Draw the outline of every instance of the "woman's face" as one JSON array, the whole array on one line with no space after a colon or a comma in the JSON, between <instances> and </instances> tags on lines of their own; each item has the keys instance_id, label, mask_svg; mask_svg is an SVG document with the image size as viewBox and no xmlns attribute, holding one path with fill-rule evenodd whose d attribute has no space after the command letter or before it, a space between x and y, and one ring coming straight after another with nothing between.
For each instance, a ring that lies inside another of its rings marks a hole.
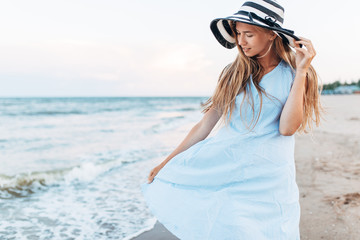
<instances>
[{"instance_id":1,"label":"woman's face","mask_svg":"<svg viewBox=\"0 0 360 240\"><path fill-rule=\"evenodd\" d=\"M237 41L246 56L251 57L258 55L261 56L267 52L273 39L277 36L273 31L266 31L266 29L262 29L253 25L248 24L239 22L236 22Z\"/></svg>"}]
</instances>

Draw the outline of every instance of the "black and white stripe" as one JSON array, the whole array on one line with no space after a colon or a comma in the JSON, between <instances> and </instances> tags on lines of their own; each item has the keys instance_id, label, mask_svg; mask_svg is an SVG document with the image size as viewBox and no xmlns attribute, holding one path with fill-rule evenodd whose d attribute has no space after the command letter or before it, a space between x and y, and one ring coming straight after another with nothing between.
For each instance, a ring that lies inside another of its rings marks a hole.
<instances>
[{"instance_id":1,"label":"black and white stripe","mask_svg":"<svg viewBox=\"0 0 360 240\"><path fill-rule=\"evenodd\" d=\"M273 0L254 0L244 2L239 11L230 16L223 18L219 18L215 19L211 22L210 27L213 33L220 44L227 48L232 48L236 46L236 41L230 28L228 21L229 20L242 22L266 28L271 29L281 37L283 38L284 42L288 43L293 46L292 40L294 39L298 40L299 38L294 35L292 30L282 28L283 23L284 19L284 8L275 1Z\"/></svg>"},{"instance_id":2,"label":"black and white stripe","mask_svg":"<svg viewBox=\"0 0 360 240\"><path fill-rule=\"evenodd\" d=\"M283 23L284 11L282 7L277 7L273 4L268 3L273 1L255 0L253 1L248 1L244 3L242 7L244 8L243 10L250 12L250 11L255 12L258 16L262 17L269 16L273 16L279 22Z\"/></svg>"}]
</instances>

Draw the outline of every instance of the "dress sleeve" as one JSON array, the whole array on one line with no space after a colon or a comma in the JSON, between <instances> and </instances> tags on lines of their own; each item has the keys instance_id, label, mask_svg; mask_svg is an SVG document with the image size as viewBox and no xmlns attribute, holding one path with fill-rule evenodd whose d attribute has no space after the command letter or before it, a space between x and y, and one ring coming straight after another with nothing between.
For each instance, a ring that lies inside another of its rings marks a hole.
<instances>
[{"instance_id":1,"label":"dress sleeve","mask_svg":"<svg viewBox=\"0 0 360 240\"><path fill-rule=\"evenodd\" d=\"M292 86L295 78L295 70L290 69L290 79L292 80L289 81L288 92L290 92Z\"/></svg>"},{"instance_id":2,"label":"dress sleeve","mask_svg":"<svg viewBox=\"0 0 360 240\"><path fill-rule=\"evenodd\" d=\"M290 66L286 66L288 67L283 71L283 89L283 98L282 100L284 105L287 99L294 81L295 75L295 70L292 70Z\"/></svg>"}]
</instances>

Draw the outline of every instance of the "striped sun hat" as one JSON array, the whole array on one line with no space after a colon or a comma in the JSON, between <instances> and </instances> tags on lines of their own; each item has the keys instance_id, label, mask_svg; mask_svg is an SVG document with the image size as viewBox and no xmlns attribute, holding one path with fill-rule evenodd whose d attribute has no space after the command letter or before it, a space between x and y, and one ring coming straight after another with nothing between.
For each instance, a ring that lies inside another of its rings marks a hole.
<instances>
[{"instance_id":1,"label":"striped sun hat","mask_svg":"<svg viewBox=\"0 0 360 240\"><path fill-rule=\"evenodd\" d=\"M284 19L284 8L275 1L269 0L254 0L252 1L247 1L243 4L238 12L230 16L223 18L216 18L211 22L210 27L214 35L221 45L225 47L230 49L236 47L236 41L230 27L228 20L236 21L254 25L262 27L273 30L276 34L280 36L286 44L290 44L290 46L294 47L293 43L293 39L298 40L300 39L294 35L294 31L282 28L282 26Z\"/></svg>"}]
</instances>

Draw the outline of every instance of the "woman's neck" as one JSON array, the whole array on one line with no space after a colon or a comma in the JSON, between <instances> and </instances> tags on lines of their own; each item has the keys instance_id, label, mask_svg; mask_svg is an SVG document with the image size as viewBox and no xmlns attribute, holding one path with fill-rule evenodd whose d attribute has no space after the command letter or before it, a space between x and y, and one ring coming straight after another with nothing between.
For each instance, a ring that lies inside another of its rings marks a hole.
<instances>
[{"instance_id":1,"label":"woman's neck","mask_svg":"<svg viewBox=\"0 0 360 240\"><path fill-rule=\"evenodd\" d=\"M279 63L281 59L280 58L276 53L274 49L270 49L272 50L265 56L261 58L258 58L257 60L263 68L264 70L264 74L268 73L269 72L276 67Z\"/></svg>"}]
</instances>

